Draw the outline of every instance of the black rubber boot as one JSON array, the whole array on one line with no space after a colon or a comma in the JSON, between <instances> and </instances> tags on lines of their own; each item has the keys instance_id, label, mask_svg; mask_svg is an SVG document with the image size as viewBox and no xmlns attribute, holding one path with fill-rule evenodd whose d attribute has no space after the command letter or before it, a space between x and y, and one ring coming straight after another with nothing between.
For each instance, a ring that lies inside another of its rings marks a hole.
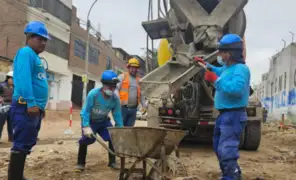
<instances>
[{"instance_id":1,"label":"black rubber boot","mask_svg":"<svg viewBox=\"0 0 296 180\"><path fill-rule=\"evenodd\" d=\"M14 151L15 152L11 152L10 161L8 171L8 180L26 180L23 176L25 162L27 154L26 154L22 152L18 152Z\"/></svg>"},{"instance_id":2,"label":"black rubber boot","mask_svg":"<svg viewBox=\"0 0 296 180\"><path fill-rule=\"evenodd\" d=\"M108 162L108 167L112 168L113 169L117 169L115 170L119 169L116 165L116 157L110 153L108 153L109 163ZM111 141L107 142L109 143L109 149L114 152L114 150L113 145Z\"/></svg>"},{"instance_id":3,"label":"black rubber boot","mask_svg":"<svg viewBox=\"0 0 296 180\"><path fill-rule=\"evenodd\" d=\"M13 142L13 136L9 136L8 139L9 142Z\"/></svg>"},{"instance_id":4,"label":"black rubber boot","mask_svg":"<svg viewBox=\"0 0 296 180\"><path fill-rule=\"evenodd\" d=\"M80 172L84 171L86 162L87 149L87 145L79 145L78 156L76 170L76 172Z\"/></svg>"}]
</instances>

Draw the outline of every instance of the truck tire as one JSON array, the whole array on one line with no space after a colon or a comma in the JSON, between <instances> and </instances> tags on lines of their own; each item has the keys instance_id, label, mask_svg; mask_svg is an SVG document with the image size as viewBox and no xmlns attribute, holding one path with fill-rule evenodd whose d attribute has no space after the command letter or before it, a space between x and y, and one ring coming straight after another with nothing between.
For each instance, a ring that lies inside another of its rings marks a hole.
<instances>
[{"instance_id":1,"label":"truck tire","mask_svg":"<svg viewBox=\"0 0 296 180\"><path fill-rule=\"evenodd\" d=\"M241 134L240 139L239 149L243 149L245 141L245 128L244 128Z\"/></svg>"},{"instance_id":2,"label":"truck tire","mask_svg":"<svg viewBox=\"0 0 296 180\"><path fill-rule=\"evenodd\" d=\"M254 120L252 121L248 121L247 124L245 131L245 135L244 150L255 151L257 150L260 144L261 138L261 121L259 120L254 121Z\"/></svg>"}]
</instances>

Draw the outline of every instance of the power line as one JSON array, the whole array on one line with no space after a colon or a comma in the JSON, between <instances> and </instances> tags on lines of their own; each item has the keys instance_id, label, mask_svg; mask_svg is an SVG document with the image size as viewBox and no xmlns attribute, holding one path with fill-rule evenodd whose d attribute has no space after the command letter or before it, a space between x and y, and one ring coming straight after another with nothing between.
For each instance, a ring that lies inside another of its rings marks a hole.
<instances>
[{"instance_id":1,"label":"power line","mask_svg":"<svg viewBox=\"0 0 296 180\"><path fill-rule=\"evenodd\" d=\"M29 13L30 13L41 18L38 19L42 20L46 20L47 18L47 17L41 14L35 14L37 13L30 11L28 8ZM105 41L106 41L106 38L101 35L101 32L99 32L94 28L92 23L90 21L90 28L94 31L96 32L94 33L100 33L100 38ZM28 3L20 0L16 1L18 0L14 0L14 2L19 2L24 4L30 7L34 7L32 6ZM61 29L65 30L66 29L57 22L56 23L51 20L50 20L52 24L54 24L61 28ZM81 22L82 21L86 24L88 23L84 20L79 18ZM26 11L21 10L17 8L17 9L26 13Z\"/></svg>"},{"instance_id":2,"label":"power line","mask_svg":"<svg viewBox=\"0 0 296 180\"><path fill-rule=\"evenodd\" d=\"M124 63L125 63L125 62L116 56L114 51L110 46L110 45L105 42L103 36L100 36L100 38L104 41L102 41L105 45L115 56L118 60ZM29 10L28 8L28 12L32 14L36 16L38 19L43 20L43 21L47 19L47 17L41 14L36 14L35 12L29 11ZM52 21L50 22L53 24L58 26L56 27L59 27L64 30L66 29L60 25L61 24L55 23ZM69 32L69 33L77 37L79 37L80 40L84 38L70 31ZM11 7L15 7L14 8L25 13L27 13L27 11L25 11L21 9L14 6ZM13 1L16 2L20 2L25 4L26 5L30 6L29 4L22 1ZM101 52L100 53L108 57L108 55ZM97 33L99 32L95 30L94 30L92 26L91 28ZM11 5L6 2L4 2L5 4L9 5ZM92 45L95 45L91 43L89 43ZM3 2L2 0L0 3L0 5L2 1ZM87 41L82 40L85 42Z\"/></svg>"}]
</instances>

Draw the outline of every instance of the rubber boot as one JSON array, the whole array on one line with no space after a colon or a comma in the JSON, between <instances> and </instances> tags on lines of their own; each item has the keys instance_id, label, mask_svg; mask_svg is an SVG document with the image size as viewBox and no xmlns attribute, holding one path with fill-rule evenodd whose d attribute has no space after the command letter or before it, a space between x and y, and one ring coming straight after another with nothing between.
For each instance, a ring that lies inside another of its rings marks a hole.
<instances>
[{"instance_id":1,"label":"rubber boot","mask_svg":"<svg viewBox=\"0 0 296 180\"><path fill-rule=\"evenodd\" d=\"M8 139L9 142L13 142L13 136L9 136Z\"/></svg>"},{"instance_id":2,"label":"rubber boot","mask_svg":"<svg viewBox=\"0 0 296 180\"><path fill-rule=\"evenodd\" d=\"M26 154L22 152L18 152L14 151L15 152L11 152L10 161L8 171L8 180L25 180L27 179L23 177L24 167L27 154Z\"/></svg>"},{"instance_id":3,"label":"rubber boot","mask_svg":"<svg viewBox=\"0 0 296 180\"><path fill-rule=\"evenodd\" d=\"M76 170L74 171L79 172L80 172L84 171L86 162L87 149L87 145L79 145L78 156Z\"/></svg>"},{"instance_id":4,"label":"rubber boot","mask_svg":"<svg viewBox=\"0 0 296 180\"><path fill-rule=\"evenodd\" d=\"M119 169L116 165L116 157L110 153L108 153L109 163L108 162L108 167L112 168L113 169L118 170ZM109 149L114 152L114 150L113 145L111 141L108 142L109 146Z\"/></svg>"}]
</instances>

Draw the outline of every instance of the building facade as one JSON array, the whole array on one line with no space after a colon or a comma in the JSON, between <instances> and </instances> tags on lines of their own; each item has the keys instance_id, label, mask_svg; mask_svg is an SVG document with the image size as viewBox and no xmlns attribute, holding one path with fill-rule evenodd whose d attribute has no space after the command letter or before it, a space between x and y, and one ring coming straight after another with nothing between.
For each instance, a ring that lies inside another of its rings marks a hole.
<instances>
[{"instance_id":1,"label":"building facade","mask_svg":"<svg viewBox=\"0 0 296 180\"><path fill-rule=\"evenodd\" d=\"M296 43L292 43L287 47L280 52L275 55L271 58L270 63L269 71L263 74L261 79L261 83L256 86L256 90L255 92L258 98L261 99L262 104L268 111L270 118L276 120L280 119L282 115L296 123Z\"/></svg>"},{"instance_id":2,"label":"building facade","mask_svg":"<svg viewBox=\"0 0 296 180\"><path fill-rule=\"evenodd\" d=\"M115 51L112 47L112 40L105 41L91 35L89 49L89 56L86 58L86 49L87 31L81 27L76 14L76 8L72 6L72 0L0 0L0 15L1 19L0 26L0 57L4 57L4 59L13 59L18 49L25 45L26 38L23 32L25 25L30 21L36 20L44 22L48 29L51 39L47 44L45 52L41 53L40 57L46 60L48 64L49 102L47 108L55 110L68 110L72 102L80 107L82 103L82 92L83 90L82 77L85 73L85 60L87 59L89 64L88 69L88 78L89 76L88 90L101 85L100 80L101 73L107 69L111 69L120 72L126 71L125 61L116 55ZM2 71L8 71L9 67L5 67ZM6 65L8 61L1 61ZM2 72L4 75L6 72Z\"/></svg>"},{"instance_id":3,"label":"building facade","mask_svg":"<svg viewBox=\"0 0 296 180\"><path fill-rule=\"evenodd\" d=\"M99 87L101 85L100 81L102 72L108 69L119 71L117 70L125 71L125 62L119 57L117 57L115 52L112 47L112 41L103 41L98 34L97 38L96 36L90 35L89 51L89 56L86 58L86 50L87 32L84 28L80 26L80 20L77 16L77 9L73 5L72 10L72 20L71 29L70 48L69 63L68 61L70 71L73 73L72 82L72 95L71 99L74 104L78 106L82 106L82 100L83 86L82 77L85 73L85 62L87 58L88 62L88 77L89 81L88 86L88 91L95 87Z\"/></svg>"},{"instance_id":4,"label":"building facade","mask_svg":"<svg viewBox=\"0 0 296 180\"><path fill-rule=\"evenodd\" d=\"M69 88L71 91L71 81L70 77L72 76L71 71L68 70L69 48L72 4L72 0L53 0L49 1L43 0L29 0L25 1L9 0L1 0L1 10L0 15L2 19L3 26L0 30L0 55L12 59L19 48L25 45L25 36L23 32L25 26L27 22L35 20L41 21L45 23L49 31L52 40L48 42L45 52L41 53L39 56L47 61L49 70L48 76L49 88L49 102L47 108L54 109L58 109L69 108L71 101L71 93L69 93Z\"/></svg>"}]
</instances>

